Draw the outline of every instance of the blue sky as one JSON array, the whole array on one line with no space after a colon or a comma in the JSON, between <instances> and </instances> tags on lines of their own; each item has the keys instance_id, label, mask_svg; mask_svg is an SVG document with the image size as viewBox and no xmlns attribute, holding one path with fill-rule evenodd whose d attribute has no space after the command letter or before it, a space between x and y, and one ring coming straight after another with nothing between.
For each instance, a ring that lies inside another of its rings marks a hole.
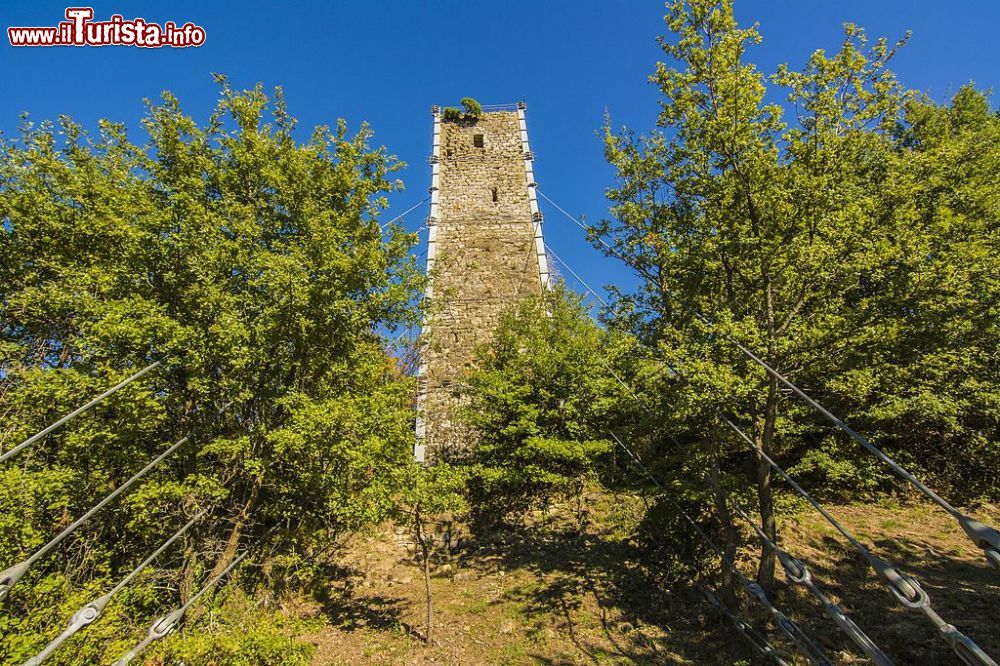
<instances>
[{"instance_id":1,"label":"blue sky","mask_svg":"<svg viewBox=\"0 0 1000 666\"><path fill-rule=\"evenodd\" d=\"M605 188L613 181L596 134L606 109L616 123L646 130L654 122L657 95L646 79L661 55L654 38L664 30L662 2L631 0L524 1L436 0L336 0L328 2L147 2L120 0L93 4L97 21L116 13L157 23L193 21L208 31L205 46L189 49L87 48L13 49L3 36L0 130L10 135L22 110L39 119L68 114L92 129L101 116L126 122L138 142L143 97L155 99L164 88L177 93L186 111L204 121L218 97L210 72L226 73L236 87L281 85L303 131L344 118L354 127L366 119L376 131L376 140L411 166L402 174L408 189L393 196L387 219L422 199L428 186L432 104L453 104L466 95L488 104L527 100L529 131L540 189L571 212L595 219L606 215ZM784 62L798 68L816 48L837 49L845 20L863 25L871 35L896 39L911 29L914 35L893 66L904 84L944 101L966 81L991 89L1000 78L1000 61L992 44L1000 18L1000 1L974 0L947 3L936 0L736 0L736 12L742 23L758 22L765 41L749 55L766 74ZM543 203L546 241L592 285L635 284L630 271L589 248L578 228ZM65 2L6 0L0 9L1 26L56 25L63 17ZM421 206L405 220L410 229L420 226L428 211Z\"/></svg>"}]
</instances>

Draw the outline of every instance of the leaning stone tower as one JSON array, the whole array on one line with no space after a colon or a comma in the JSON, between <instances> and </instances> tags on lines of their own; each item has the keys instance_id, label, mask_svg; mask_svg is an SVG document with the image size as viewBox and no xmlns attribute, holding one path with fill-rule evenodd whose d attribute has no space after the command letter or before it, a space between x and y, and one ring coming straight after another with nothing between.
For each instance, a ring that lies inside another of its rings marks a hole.
<instances>
[{"instance_id":1,"label":"leaning stone tower","mask_svg":"<svg viewBox=\"0 0 1000 666\"><path fill-rule=\"evenodd\" d=\"M428 232L427 271L430 279L426 294L428 306L422 334L417 430L416 460L431 461L468 451L474 436L454 418L461 401L455 395L456 383L470 364L475 345L489 340L504 308L549 286L549 276L533 172L533 157L529 148L524 104L488 106L477 120L445 121L439 107L433 107L433 134L431 199Z\"/></svg>"}]
</instances>

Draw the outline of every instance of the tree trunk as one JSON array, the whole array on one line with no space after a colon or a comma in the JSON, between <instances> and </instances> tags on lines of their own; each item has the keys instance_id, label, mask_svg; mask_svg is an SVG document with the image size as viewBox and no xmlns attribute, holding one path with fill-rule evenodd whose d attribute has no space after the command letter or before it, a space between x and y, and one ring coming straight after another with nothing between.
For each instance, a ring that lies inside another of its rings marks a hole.
<instances>
[{"instance_id":1,"label":"tree trunk","mask_svg":"<svg viewBox=\"0 0 1000 666\"><path fill-rule=\"evenodd\" d=\"M209 579L213 578L221 573L232 561L236 556L240 539L244 525L244 518L242 517L237 520L232 529L227 540L225 548L213 567Z\"/></svg>"},{"instance_id":2,"label":"tree trunk","mask_svg":"<svg viewBox=\"0 0 1000 666\"><path fill-rule=\"evenodd\" d=\"M768 462L758 453L757 486L762 529L772 541L776 542L776 526L773 508L772 471ZM777 380L768 374L768 393L764 408L764 427L756 436L758 447L770 457L774 457L773 444L777 407ZM762 542L757 577L757 582L769 593L773 588L776 562L774 553Z\"/></svg>"},{"instance_id":3,"label":"tree trunk","mask_svg":"<svg viewBox=\"0 0 1000 666\"><path fill-rule=\"evenodd\" d=\"M196 550L193 546L187 545L184 550L184 555L181 567L181 571L179 589L179 595L181 603L186 603L194 593L196 564L198 555Z\"/></svg>"},{"instance_id":4,"label":"tree trunk","mask_svg":"<svg viewBox=\"0 0 1000 666\"><path fill-rule=\"evenodd\" d=\"M424 532L420 513L418 509L414 515L415 534L417 542L421 552L425 590L426 612L426 626L424 639L427 646L431 645L432 641L432 633L433 611L430 571L430 563L431 549L428 541L427 536Z\"/></svg>"},{"instance_id":5,"label":"tree trunk","mask_svg":"<svg viewBox=\"0 0 1000 666\"><path fill-rule=\"evenodd\" d=\"M232 561L236 556L244 529L249 520L252 524L252 519L256 512L259 485L255 482L249 489L249 496L245 501L233 525L222 553L214 565L210 576L214 577L220 574Z\"/></svg>"},{"instance_id":6,"label":"tree trunk","mask_svg":"<svg viewBox=\"0 0 1000 666\"><path fill-rule=\"evenodd\" d=\"M757 481L762 530L776 544L776 527L773 508L772 479L772 471L768 462L758 453ZM775 377L767 373L767 395L764 407L764 423L757 442L760 449L770 458L774 458L774 436L776 424L778 396L778 385ZM764 281L764 302L766 321L767 345L767 363L776 368L777 341L773 289L769 269L762 256L761 274ZM773 589L776 563L776 555L762 542L757 577L757 581L768 593Z\"/></svg>"},{"instance_id":7,"label":"tree trunk","mask_svg":"<svg viewBox=\"0 0 1000 666\"><path fill-rule=\"evenodd\" d=\"M716 512L722 525L726 541L724 549L724 559L735 564L735 556L739 541L739 535L734 525L728 505L728 496L721 481L720 456L720 440L718 436L717 422L714 421L709 442L711 463L709 481L713 492ZM731 608L735 607L736 599L734 583L735 579L733 574L727 566L723 565L722 570L720 594L724 603Z\"/></svg>"}]
</instances>

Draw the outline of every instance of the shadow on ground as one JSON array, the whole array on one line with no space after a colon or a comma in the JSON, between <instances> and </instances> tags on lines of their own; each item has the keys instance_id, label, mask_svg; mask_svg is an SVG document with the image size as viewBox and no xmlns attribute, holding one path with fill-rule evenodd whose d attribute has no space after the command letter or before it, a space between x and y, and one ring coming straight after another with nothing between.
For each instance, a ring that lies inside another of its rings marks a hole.
<instances>
[{"instance_id":1,"label":"shadow on ground","mask_svg":"<svg viewBox=\"0 0 1000 666\"><path fill-rule=\"evenodd\" d=\"M332 664L706 664L764 663L728 621L717 616L692 584L691 562L700 560L707 569L717 568L719 560L701 549L689 527L646 509L637 497L600 493L589 496L582 522L574 507L562 506L517 525L480 535L454 550L448 563L438 561L432 583L435 601L435 646L425 647L416 638L423 630L423 585L404 538L381 535L357 546L353 558L327 578L336 582L322 601L322 615L331 629L314 637L319 649L316 666ZM1000 578L948 518L922 506L894 507L857 505L828 507L874 551L921 581L937 611L994 655L1000 652L995 626L1000 626ZM865 563L822 520L807 512L783 517L780 540L789 553L808 561L817 586L834 598L897 664L951 664L959 662L920 611L905 610L881 585ZM800 587L787 586L780 575L771 599L825 649L835 664L868 663L823 613L817 601ZM746 595L739 592L733 606L743 618L758 628L791 664L806 663ZM757 551L746 534L740 569L751 575L750 555Z\"/></svg>"},{"instance_id":2,"label":"shadow on ground","mask_svg":"<svg viewBox=\"0 0 1000 666\"><path fill-rule=\"evenodd\" d=\"M750 646L731 636L732 628L713 616L698 590L654 565L650 567L651 553L634 538L594 526L581 530L576 520L564 518L544 524L509 526L488 545L462 555L462 565L484 570L517 570L530 572L533 583L513 588L506 597L521 604L524 619L540 626L555 624L578 652L567 661L536 652L528 652L535 662L551 664L589 663L682 664L730 664L752 658Z\"/></svg>"},{"instance_id":3,"label":"shadow on ground","mask_svg":"<svg viewBox=\"0 0 1000 666\"><path fill-rule=\"evenodd\" d=\"M971 638L990 655L1000 655L1000 643L995 627L1000 626L1000 572L996 571L946 514L921 506L888 508L875 505L836 507L831 509L874 553L916 579L928 594L934 611ZM812 515L786 521L786 549L809 560L815 583L836 600L864 631L898 664L956 664L960 662L923 612L903 607L868 566L865 560ZM819 636L826 646L845 651L854 647L833 630L813 598L797 588L782 587L776 599L789 605L798 617L809 618L801 623Z\"/></svg>"}]
</instances>

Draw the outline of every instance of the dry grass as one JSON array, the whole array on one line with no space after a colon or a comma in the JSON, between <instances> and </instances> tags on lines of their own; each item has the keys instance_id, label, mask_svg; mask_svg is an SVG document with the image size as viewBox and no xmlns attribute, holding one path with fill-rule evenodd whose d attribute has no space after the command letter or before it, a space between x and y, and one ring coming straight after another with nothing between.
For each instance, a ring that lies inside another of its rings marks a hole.
<instances>
[{"instance_id":1,"label":"dry grass","mask_svg":"<svg viewBox=\"0 0 1000 666\"><path fill-rule=\"evenodd\" d=\"M980 550L970 542L955 521L941 510L922 504L908 506L871 504L833 507L831 512L879 555L918 580L929 595L934 610L973 639L989 654L1000 655L1000 642L995 629L1000 625L1000 572L987 563ZM941 664L960 663L921 612L904 609L881 585L878 578L817 513L807 512L783 520L782 531L787 549L809 562L815 579L898 664ZM785 589L780 597L789 602L793 610L810 612L814 617L818 606L796 589ZM828 631L822 617L810 623L830 647L843 649L848 646L834 633ZM1000 522L1000 513L992 506L976 512L994 525ZM849 656L843 654L842 663L851 663Z\"/></svg>"},{"instance_id":2,"label":"dry grass","mask_svg":"<svg viewBox=\"0 0 1000 666\"><path fill-rule=\"evenodd\" d=\"M423 582L404 536L391 530L357 538L349 545L325 607L311 610L326 621L326 628L304 638L316 644L315 666L349 664L729 664L754 661L749 646L714 616L696 592L687 585L667 585L663 576L641 564L649 559L630 536L642 512L637 498L591 493L588 497L588 527L582 530L569 506L534 521L533 526L517 528L458 550L448 563L438 563L433 580L436 616L435 645L425 646L419 638L423 620ZM922 581L938 613L977 640L989 653L1000 654L994 627L1000 626L1000 578L945 514L924 506L856 505L830 509L879 553ZM817 515L803 512L784 517L781 534L786 549L810 562L815 580L900 664L941 664L958 663L923 616L898 605L860 561ZM809 595L780 583L774 597L777 604L823 643L839 664L864 663L856 650L851 650ZM791 649L769 630L772 642L789 653ZM987 509L980 514L1000 523L998 512Z\"/></svg>"}]
</instances>

